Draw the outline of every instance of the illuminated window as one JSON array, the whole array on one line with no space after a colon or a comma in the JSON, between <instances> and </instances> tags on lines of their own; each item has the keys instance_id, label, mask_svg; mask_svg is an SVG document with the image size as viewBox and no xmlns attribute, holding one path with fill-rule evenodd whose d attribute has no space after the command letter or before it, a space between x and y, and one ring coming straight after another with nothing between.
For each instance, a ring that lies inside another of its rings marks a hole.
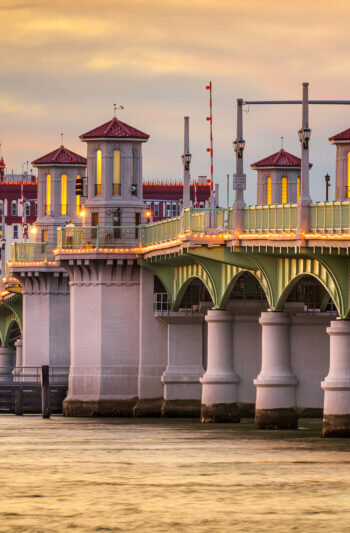
<instances>
[{"instance_id":1,"label":"illuminated window","mask_svg":"<svg viewBox=\"0 0 350 533\"><path fill-rule=\"evenodd\" d=\"M283 204L287 203L288 199L288 182L287 177L283 177L282 180L282 204Z\"/></svg>"},{"instance_id":2,"label":"illuminated window","mask_svg":"<svg viewBox=\"0 0 350 533\"><path fill-rule=\"evenodd\" d=\"M95 194L100 196L101 192L101 185L102 165L102 155L101 150L97 150L96 155L96 181Z\"/></svg>"},{"instance_id":3,"label":"illuminated window","mask_svg":"<svg viewBox=\"0 0 350 533\"><path fill-rule=\"evenodd\" d=\"M76 211L77 215L80 215L80 199L81 199L80 195L76 195ZM80 175L77 175L76 179L80 179Z\"/></svg>"},{"instance_id":4,"label":"illuminated window","mask_svg":"<svg viewBox=\"0 0 350 533\"><path fill-rule=\"evenodd\" d=\"M46 210L45 208L46 213L49 213L51 210L51 177L49 173L46 177Z\"/></svg>"},{"instance_id":5,"label":"illuminated window","mask_svg":"<svg viewBox=\"0 0 350 533\"><path fill-rule=\"evenodd\" d=\"M300 177L298 177L297 180L297 201L299 200L300 196Z\"/></svg>"},{"instance_id":6,"label":"illuminated window","mask_svg":"<svg viewBox=\"0 0 350 533\"><path fill-rule=\"evenodd\" d=\"M350 197L350 152L348 152L348 169L347 186L347 192L346 196L349 197Z\"/></svg>"},{"instance_id":7,"label":"illuminated window","mask_svg":"<svg viewBox=\"0 0 350 533\"><path fill-rule=\"evenodd\" d=\"M61 214L63 215L67 215L67 175L63 174L61 177Z\"/></svg>"},{"instance_id":8,"label":"illuminated window","mask_svg":"<svg viewBox=\"0 0 350 533\"><path fill-rule=\"evenodd\" d=\"M268 177L267 180L267 204L270 205L271 203L272 194L271 191L271 177Z\"/></svg>"},{"instance_id":9,"label":"illuminated window","mask_svg":"<svg viewBox=\"0 0 350 533\"><path fill-rule=\"evenodd\" d=\"M113 195L119 195L121 194L120 187L120 151L118 150L114 150L113 173Z\"/></svg>"}]
</instances>

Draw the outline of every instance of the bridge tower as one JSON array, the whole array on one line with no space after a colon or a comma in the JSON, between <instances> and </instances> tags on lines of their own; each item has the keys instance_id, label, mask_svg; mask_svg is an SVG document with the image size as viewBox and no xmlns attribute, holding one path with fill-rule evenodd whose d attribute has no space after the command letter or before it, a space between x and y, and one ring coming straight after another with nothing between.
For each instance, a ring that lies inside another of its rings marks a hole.
<instances>
[{"instance_id":1,"label":"bridge tower","mask_svg":"<svg viewBox=\"0 0 350 533\"><path fill-rule=\"evenodd\" d=\"M281 148L280 151L254 163L251 165L252 169L257 170L258 175L257 188L257 205L292 203L296 203L300 195L300 185L301 159L287 152Z\"/></svg>"},{"instance_id":2,"label":"bridge tower","mask_svg":"<svg viewBox=\"0 0 350 533\"><path fill-rule=\"evenodd\" d=\"M86 189L86 200L84 206L87 213L87 225L96 226L138 226L142 221L142 214L145 208L142 198L142 144L148 140L149 136L141 131L120 121L115 116L109 121L81 135L80 139L87 144L87 151L88 179ZM134 233L130 232L130 238L134 239Z\"/></svg>"},{"instance_id":3,"label":"bridge tower","mask_svg":"<svg viewBox=\"0 0 350 533\"><path fill-rule=\"evenodd\" d=\"M65 224L69 219L76 225L81 224L81 219L79 215L80 208L75 195L75 181L78 176L84 176L86 167L86 159L61 145L59 148L33 161L32 165L38 169L38 217L35 224L40 233L37 237L37 241L54 243L57 242L57 228Z\"/></svg>"}]
</instances>

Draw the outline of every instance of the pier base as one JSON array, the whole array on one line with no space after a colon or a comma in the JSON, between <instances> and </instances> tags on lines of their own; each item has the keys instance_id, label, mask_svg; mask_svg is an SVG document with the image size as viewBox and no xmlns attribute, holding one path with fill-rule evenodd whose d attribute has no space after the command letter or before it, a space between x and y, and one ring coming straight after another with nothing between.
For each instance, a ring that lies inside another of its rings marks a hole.
<instances>
[{"instance_id":1,"label":"pier base","mask_svg":"<svg viewBox=\"0 0 350 533\"><path fill-rule=\"evenodd\" d=\"M322 383L321 386L324 391L324 411L322 437L350 437L350 321L342 320L331 321L330 327L326 328L330 338L330 366L328 375Z\"/></svg>"}]
</instances>

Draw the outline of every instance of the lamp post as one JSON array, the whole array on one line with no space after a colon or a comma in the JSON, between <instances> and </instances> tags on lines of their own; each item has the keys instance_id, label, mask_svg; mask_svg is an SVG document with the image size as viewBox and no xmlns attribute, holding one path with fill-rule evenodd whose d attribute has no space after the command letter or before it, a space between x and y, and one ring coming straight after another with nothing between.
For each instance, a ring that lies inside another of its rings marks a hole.
<instances>
[{"instance_id":1,"label":"lamp post","mask_svg":"<svg viewBox=\"0 0 350 533\"><path fill-rule=\"evenodd\" d=\"M183 209L190 208L190 169L191 155L189 151L189 118L187 115L184 119L184 153L182 156L182 161L184 168L184 173L183 194Z\"/></svg>"},{"instance_id":2,"label":"lamp post","mask_svg":"<svg viewBox=\"0 0 350 533\"><path fill-rule=\"evenodd\" d=\"M324 176L324 180L326 185L326 202L330 201L329 200L329 193L330 181L330 177L328 173Z\"/></svg>"},{"instance_id":3,"label":"lamp post","mask_svg":"<svg viewBox=\"0 0 350 533\"><path fill-rule=\"evenodd\" d=\"M298 135L301 145L301 187L300 196L298 200L298 231L297 229L298 238L303 239L303 235L308 232L310 223L309 218L310 214L309 210L311 202L309 190L309 144L311 135L311 131L309 127L309 115L308 82L303 82L302 107L302 128L298 131Z\"/></svg>"},{"instance_id":4,"label":"lamp post","mask_svg":"<svg viewBox=\"0 0 350 533\"><path fill-rule=\"evenodd\" d=\"M233 142L233 146L235 154L236 164L236 172L233 176L233 188L235 191L235 199L233 207L233 229L236 234L242 232L244 224L244 191L246 187L246 177L243 171L243 154L245 146L245 142L243 138L243 99L237 99L237 132L235 141Z\"/></svg>"},{"instance_id":5,"label":"lamp post","mask_svg":"<svg viewBox=\"0 0 350 533\"><path fill-rule=\"evenodd\" d=\"M80 211L79 215L82 217L83 221L83 228L85 225L85 218L86 214L85 210L81 210L83 211Z\"/></svg>"}]
</instances>

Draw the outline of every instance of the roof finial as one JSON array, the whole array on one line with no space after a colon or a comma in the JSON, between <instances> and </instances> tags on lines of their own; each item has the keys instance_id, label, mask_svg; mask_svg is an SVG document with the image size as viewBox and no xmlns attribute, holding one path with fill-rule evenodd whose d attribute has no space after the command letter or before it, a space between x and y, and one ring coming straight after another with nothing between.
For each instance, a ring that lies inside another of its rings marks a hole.
<instances>
[{"instance_id":1,"label":"roof finial","mask_svg":"<svg viewBox=\"0 0 350 533\"><path fill-rule=\"evenodd\" d=\"M63 133L60 134L61 138L61 146L63 146Z\"/></svg>"},{"instance_id":2,"label":"roof finial","mask_svg":"<svg viewBox=\"0 0 350 533\"><path fill-rule=\"evenodd\" d=\"M116 118L116 110L119 109L123 110L126 108L122 105L118 105L114 103L113 105L114 107L114 118Z\"/></svg>"},{"instance_id":3,"label":"roof finial","mask_svg":"<svg viewBox=\"0 0 350 533\"><path fill-rule=\"evenodd\" d=\"M285 148L284 147L284 138L285 137L281 136L281 149Z\"/></svg>"}]
</instances>

